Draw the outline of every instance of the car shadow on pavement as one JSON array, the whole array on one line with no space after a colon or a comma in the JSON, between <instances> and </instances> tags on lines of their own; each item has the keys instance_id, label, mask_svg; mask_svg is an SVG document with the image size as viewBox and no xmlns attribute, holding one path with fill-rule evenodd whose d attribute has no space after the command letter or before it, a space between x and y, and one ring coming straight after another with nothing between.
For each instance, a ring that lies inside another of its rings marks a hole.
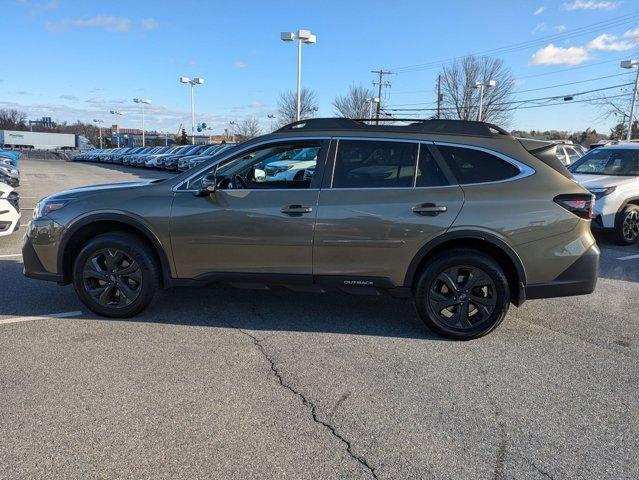
<instances>
[{"instance_id":1,"label":"car shadow on pavement","mask_svg":"<svg viewBox=\"0 0 639 480\"><path fill-rule=\"evenodd\" d=\"M639 282L639 258L633 258L625 260L621 260L621 258L639 255L639 244L624 246L617 244L612 233L603 231L594 231L594 235L601 252L599 268L599 278L604 278L614 280L620 280L628 282Z\"/></svg>"},{"instance_id":2,"label":"car shadow on pavement","mask_svg":"<svg viewBox=\"0 0 639 480\"><path fill-rule=\"evenodd\" d=\"M236 328L257 331L289 331L330 333L438 340L447 340L432 333L424 326L410 300L397 299L387 295L371 296L350 295L338 292L318 293L294 292L283 287L261 290L239 288L221 284L212 284L204 287L181 287L161 291L156 301L145 312L125 321L224 328ZM0 263L0 283L8 287L0 290L0 316L37 316L60 312L83 310L82 318L105 321L117 321L121 320L97 316L88 310L78 299L71 285L62 287L52 283L29 279L22 275L22 262L2 259Z\"/></svg>"},{"instance_id":3,"label":"car shadow on pavement","mask_svg":"<svg viewBox=\"0 0 639 480\"><path fill-rule=\"evenodd\" d=\"M253 290L218 284L213 284L205 287L193 288L180 288L164 291L156 303L135 320L173 324L237 328L250 330L315 332L439 340L447 340L430 332L420 320L411 301L394 298L386 295L374 296L356 296L338 292L318 293L297 293L282 287L277 287L267 290Z\"/></svg>"}]
</instances>

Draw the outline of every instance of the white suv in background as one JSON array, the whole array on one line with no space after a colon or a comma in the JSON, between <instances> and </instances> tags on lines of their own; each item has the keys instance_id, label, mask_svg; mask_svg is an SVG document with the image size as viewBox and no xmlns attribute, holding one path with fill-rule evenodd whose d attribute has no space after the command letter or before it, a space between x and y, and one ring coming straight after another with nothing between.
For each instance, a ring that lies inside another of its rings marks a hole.
<instances>
[{"instance_id":1,"label":"white suv in background","mask_svg":"<svg viewBox=\"0 0 639 480\"><path fill-rule=\"evenodd\" d=\"M557 157L563 164L567 166L575 162L587 152L585 148L578 144L575 144L571 142L561 141L557 141Z\"/></svg>"},{"instance_id":2,"label":"white suv in background","mask_svg":"<svg viewBox=\"0 0 639 480\"><path fill-rule=\"evenodd\" d=\"M19 194L11 187L4 183L0 183L0 237L8 235L16 231L19 227L20 214L19 203Z\"/></svg>"},{"instance_id":3,"label":"white suv in background","mask_svg":"<svg viewBox=\"0 0 639 480\"><path fill-rule=\"evenodd\" d=\"M265 176L265 181L303 181L305 172L308 168L314 168L316 164L319 148L315 147L302 148L289 158L270 161L264 166Z\"/></svg>"},{"instance_id":4,"label":"white suv in background","mask_svg":"<svg viewBox=\"0 0 639 480\"><path fill-rule=\"evenodd\" d=\"M609 229L614 229L618 242L623 245L635 244L639 238L639 144L629 143L617 144L599 147L590 151L568 167L570 171L578 182L595 196L596 201L593 213L593 226Z\"/></svg>"}]
</instances>

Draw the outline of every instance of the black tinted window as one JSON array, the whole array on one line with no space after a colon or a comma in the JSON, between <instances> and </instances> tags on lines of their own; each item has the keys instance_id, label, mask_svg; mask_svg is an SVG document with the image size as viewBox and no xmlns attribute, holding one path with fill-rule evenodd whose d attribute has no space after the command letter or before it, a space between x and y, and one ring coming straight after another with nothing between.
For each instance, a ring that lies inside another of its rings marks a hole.
<instances>
[{"instance_id":1,"label":"black tinted window","mask_svg":"<svg viewBox=\"0 0 639 480\"><path fill-rule=\"evenodd\" d=\"M444 146L437 146L441 153L460 183L465 184L479 183L497 181L507 179L515 176L520 173L517 167L490 154L485 152L468 148Z\"/></svg>"},{"instance_id":2,"label":"black tinted window","mask_svg":"<svg viewBox=\"0 0 639 480\"><path fill-rule=\"evenodd\" d=\"M428 187L448 185L449 183L426 145L422 145L420 149L418 168L416 176L416 187Z\"/></svg>"},{"instance_id":3,"label":"black tinted window","mask_svg":"<svg viewBox=\"0 0 639 480\"><path fill-rule=\"evenodd\" d=\"M417 145L412 143L383 141L340 140L337 154L332 187L337 188L378 188L401 187L412 187L415 173Z\"/></svg>"}]
</instances>

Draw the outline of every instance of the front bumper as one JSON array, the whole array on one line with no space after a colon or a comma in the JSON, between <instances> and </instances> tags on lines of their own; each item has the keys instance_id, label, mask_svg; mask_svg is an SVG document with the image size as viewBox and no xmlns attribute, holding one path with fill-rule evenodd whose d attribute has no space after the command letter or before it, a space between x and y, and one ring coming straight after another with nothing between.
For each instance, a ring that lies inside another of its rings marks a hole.
<instances>
[{"instance_id":1,"label":"front bumper","mask_svg":"<svg viewBox=\"0 0 639 480\"><path fill-rule=\"evenodd\" d=\"M598 275L599 259L600 251L595 243L569 267L551 282L539 284L530 284L525 286L525 295L526 299L531 299L548 298L591 294L595 289Z\"/></svg>"},{"instance_id":2,"label":"front bumper","mask_svg":"<svg viewBox=\"0 0 639 480\"><path fill-rule=\"evenodd\" d=\"M62 227L50 219L45 218L43 219L33 220L29 223L26 234L23 239L22 249L23 263L23 272L26 277L63 283L64 279L62 273L57 272L57 265L58 249L62 232Z\"/></svg>"}]
</instances>

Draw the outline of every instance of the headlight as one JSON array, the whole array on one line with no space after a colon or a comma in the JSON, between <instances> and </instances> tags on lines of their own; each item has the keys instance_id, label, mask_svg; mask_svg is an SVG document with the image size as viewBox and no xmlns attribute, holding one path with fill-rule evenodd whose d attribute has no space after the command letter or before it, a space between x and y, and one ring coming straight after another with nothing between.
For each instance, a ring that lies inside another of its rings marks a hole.
<instances>
[{"instance_id":1,"label":"headlight","mask_svg":"<svg viewBox=\"0 0 639 480\"><path fill-rule=\"evenodd\" d=\"M39 202L34 209L34 218L40 218L50 213L60 209L64 207L71 199L61 200L50 200L44 199Z\"/></svg>"},{"instance_id":2,"label":"headlight","mask_svg":"<svg viewBox=\"0 0 639 480\"><path fill-rule=\"evenodd\" d=\"M599 199L612 193L616 190L617 186L612 186L610 187L594 188L590 188L589 190L594 196L595 194L595 199Z\"/></svg>"}]
</instances>

